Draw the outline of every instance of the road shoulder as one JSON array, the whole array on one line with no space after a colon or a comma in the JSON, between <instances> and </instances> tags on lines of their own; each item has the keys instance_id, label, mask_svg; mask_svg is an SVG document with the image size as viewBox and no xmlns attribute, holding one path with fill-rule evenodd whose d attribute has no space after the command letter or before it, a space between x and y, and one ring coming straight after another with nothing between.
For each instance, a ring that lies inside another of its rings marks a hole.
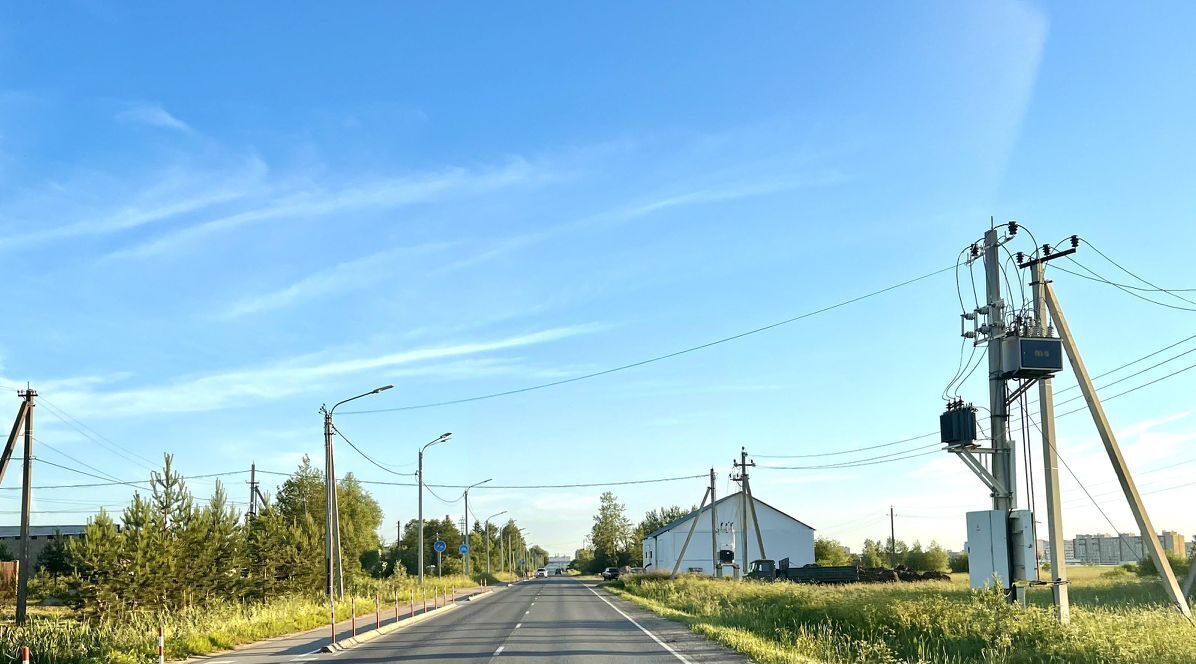
<instances>
[{"instance_id":1,"label":"road shoulder","mask_svg":"<svg viewBox=\"0 0 1196 664\"><path fill-rule=\"evenodd\" d=\"M681 616L671 617L657 613L633 596L615 591L594 583L585 583L588 587L593 588L599 596L627 615L662 643L690 662L706 664L749 664L754 661L730 647L691 630Z\"/></svg>"}]
</instances>

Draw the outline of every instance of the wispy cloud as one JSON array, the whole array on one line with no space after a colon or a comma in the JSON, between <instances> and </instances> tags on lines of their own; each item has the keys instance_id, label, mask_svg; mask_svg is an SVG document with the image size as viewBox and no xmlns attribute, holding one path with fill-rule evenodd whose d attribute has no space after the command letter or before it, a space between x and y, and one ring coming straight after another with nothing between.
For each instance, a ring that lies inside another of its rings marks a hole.
<instances>
[{"instance_id":1,"label":"wispy cloud","mask_svg":"<svg viewBox=\"0 0 1196 664\"><path fill-rule=\"evenodd\" d=\"M838 171L831 170L812 174L801 174L783 178L771 178L755 181L739 181L694 189L649 200L624 208L615 213L615 217L625 219L634 219L672 208L734 201L807 188L830 186L844 182L848 179Z\"/></svg>"},{"instance_id":2,"label":"wispy cloud","mask_svg":"<svg viewBox=\"0 0 1196 664\"><path fill-rule=\"evenodd\" d=\"M216 315L221 319L230 319L285 308L299 302L344 292L383 281L392 274L396 263L415 256L432 254L455 246L450 241L392 248L338 264L328 269L313 273L287 286L267 292L248 295L236 301Z\"/></svg>"},{"instance_id":3,"label":"wispy cloud","mask_svg":"<svg viewBox=\"0 0 1196 664\"><path fill-rule=\"evenodd\" d=\"M206 219L114 253L113 258L141 258L158 255L186 246L209 236L252 224L281 220L314 218L339 213L370 209L389 209L433 201L448 196L474 195L516 185L532 183L550 177L525 160L515 159L500 167L481 170L450 168L431 173L373 179L332 190L311 190L287 192L234 212Z\"/></svg>"},{"instance_id":4,"label":"wispy cloud","mask_svg":"<svg viewBox=\"0 0 1196 664\"><path fill-rule=\"evenodd\" d=\"M259 158L251 156L210 169L196 169L184 166L163 169L152 178L131 185L90 173L78 176L79 182L68 187L54 186L18 201L7 201L0 219L7 226L17 229L32 228L31 231L7 233L0 241L0 246L19 246L84 237L117 234L171 221L249 196L262 190L267 167ZM67 221L54 226L50 219ZM64 197L64 188L72 193Z\"/></svg>"},{"instance_id":5,"label":"wispy cloud","mask_svg":"<svg viewBox=\"0 0 1196 664\"><path fill-rule=\"evenodd\" d=\"M525 334L481 341L427 347L371 356L312 362L309 356L266 366L215 372L181 379L166 383L119 391L95 391L84 388L59 392L55 400L79 417L112 417L136 414L197 412L214 410L281 398L308 391L347 375L372 372L384 377L396 375L395 368L440 360L448 360L546 343L596 331L602 327L591 324L558 327Z\"/></svg>"},{"instance_id":6,"label":"wispy cloud","mask_svg":"<svg viewBox=\"0 0 1196 664\"><path fill-rule=\"evenodd\" d=\"M133 123L174 130L186 133L193 133L194 131L190 126L167 111L161 105L141 103L131 106L116 115L117 120L128 123Z\"/></svg>"}]
</instances>

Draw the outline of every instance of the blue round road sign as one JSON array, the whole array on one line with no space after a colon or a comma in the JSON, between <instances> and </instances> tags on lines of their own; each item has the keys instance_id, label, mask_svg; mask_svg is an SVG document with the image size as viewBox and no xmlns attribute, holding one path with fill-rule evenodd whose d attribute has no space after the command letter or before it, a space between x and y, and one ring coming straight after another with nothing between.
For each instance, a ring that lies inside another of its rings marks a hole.
<instances>
[{"instance_id":1,"label":"blue round road sign","mask_svg":"<svg viewBox=\"0 0 1196 664\"><path fill-rule=\"evenodd\" d=\"M460 544L459 550L460 554L464 555L468 553L469 549L468 545L464 544Z\"/></svg>"},{"instance_id":2,"label":"blue round road sign","mask_svg":"<svg viewBox=\"0 0 1196 664\"><path fill-rule=\"evenodd\" d=\"M434 550L439 553L441 553L445 551L447 547L446 543L442 540L436 540L434 543Z\"/></svg>"}]
</instances>

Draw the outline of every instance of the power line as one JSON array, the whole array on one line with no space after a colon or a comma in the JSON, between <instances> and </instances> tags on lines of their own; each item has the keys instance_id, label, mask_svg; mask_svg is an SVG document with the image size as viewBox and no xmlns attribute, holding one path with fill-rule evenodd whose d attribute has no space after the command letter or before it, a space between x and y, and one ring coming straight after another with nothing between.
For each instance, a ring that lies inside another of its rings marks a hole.
<instances>
[{"instance_id":1,"label":"power line","mask_svg":"<svg viewBox=\"0 0 1196 664\"><path fill-rule=\"evenodd\" d=\"M897 462L939 453L941 449L936 449L926 452L921 452L914 454L909 454L911 450L907 450L890 455L837 464L805 466L757 466L761 469L780 470L818 470L851 468ZM885 458L899 454L908 454L906 456L898 456L894 458ZM929 447L939 448L937 443ZM927 448L914 448L918 450Z\"/></svg>"},{"instance_id":2,"label":"power line","mask_svg":"<svg viewBox=\"0 0 1196 664\"><path fill-rule=\"evenodd\" d=\"M934 436L939 435L938 430L891 442L850 449L831 452L796 455L778 455L756 454L751 455L757 458L792 459L797 458L809 458L818 457L835 456L882 448L923 439Z\"/></svg>"},{"instance_id":3,"label":"power line","mask_svg":"<svg viewBox=\"0 0 1196 664\"><path fill-rule=\"evenodd\" d=\"M375 460L359 448L349 439L333 424L333 430L354 450L373 465L384 471L395 475L404 476L413 476L417 473L405 473L396 471Z\"/></svg>"},{"instance_id":4,"label":"power line","mask_svg":"<svg viewBox=\"0 0 1196 664\"><path fill-rule=\"evenodd\" d=\"M1180 306L1162 302L1149 298L1108 279L1091 269L1068 256L1067 259L1075 265L1088 272L1096 278L1092 280L1101 282L1114 287L1131 296L1141 300L1167 308L1184 311L1196 311L1196 308ZM1176 295L1186 302L1191 301ZM1165 291L1169 294L1175 294L1169 291Z\"/></svg>"},{"instance_id":5,"label":"power line","mask_svg":"<svg viewBox=\"0 0 1196 664\"><path fill-rule=\"evenodd\" d=\"M109 439L82 422L48 400L43 396L39 394L38 405L45 408L51 415L89 440L112 453L130 462L150 470L157 470L153 462Z\"/></svg>"},{"instance_id":6,"label":"power line","mask_svg":"<svg viewBox=\"0 0 1196 664\"><path fill-rule=\"evenodd\" d=\"M131 481L108 481L96 483L48 485L33 486L34 490L73 489L108 487L122 485L138 488L147 488L139 485L148 485L151 480L135 480ZM249 473L248 469L180 477L185 480L202 479ZM93 477L97 476L40 459L35 459L36 461ZM22 487L16 486L14 487L0 487L0 491L19 491ZM276 472L268 474L291 475L288 473L280 473ZM261 473L266 472L259 469L257 472Z\"/></svg>"},{"instance_id":7,"label":"power line","mask_svg":"<svg viewBox=\"0 0 1196 664\"><path fill-rule=\"evenodd\" d=\"M812 311L730 336L643 360L569 378L511 390L452 400L380 409L345 411L343 415L386 413L447 406L507 396L544 389L585 380L627 370L694 352L763 332L808 318L906 286L953 269L953 265L920 276Z\"/></svg>"},{"instance_id":8,"label":"power line","mask_svg":"<svg viewBox=\"0 0 1196 664\"><path fill-rule=\"evenodd\" d=\"M1085 244L1090 248L1097 252L1100 256L1128 275L1150 286L1158 291L1169 294L1187 303L1196 305L1196 301L1191 300L1175 294L1176 289L1164 289L1129 270L1104 253L1090 241L1085 240ZM1193 290L1191 289L1181 289L1184 290Z\"/></svg>"},{"instance_id":9,"label":"power line","mask_svg":"<svg viewBox=\"0 0 1196 664\"><path fill-rule=\"evenodd\" d=\"M103 475L108 479L115 481L121 481L115 476L78 459L64 452L48 442L34 436L33 440L59 455L67 459Z\"/></svg>"}]
</instances>

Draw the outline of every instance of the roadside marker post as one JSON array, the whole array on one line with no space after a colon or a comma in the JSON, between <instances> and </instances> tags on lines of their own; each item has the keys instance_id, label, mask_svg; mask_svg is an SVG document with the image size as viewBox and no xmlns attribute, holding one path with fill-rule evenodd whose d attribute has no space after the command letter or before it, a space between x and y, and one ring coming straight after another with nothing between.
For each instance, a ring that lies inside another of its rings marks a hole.
<instances>
[{"instance_id":1,"label":"roadside marker post","mask_svg":"<svg viewBox=\"0 0 1196 664\"><path fill-rule=\"evenodd\" d=\"M160 624L158 631L158 637L157 641L158 651L158 664L164 664L164 629Z\"/></svg>"},{"instance_id":2,"label":"roadside marker post","mask_svg":"<svg viewBox=\"0 0 1196 664\"><path fill-rule=\"evenodd\" d=\"M376 613L375 617L376 629L380 628L381 625L380 620L380 594L376 594Z\"/></svg>"},{"instance_id":3,"label":"roadside marker post","mask_svg":"<svg viewBox=\"0 0 1196 664\"><path fill-rule=\"evenodd\" d=\"M20 655L21 657L21 664L30 664L30 658L31 656L29 647L21 647Z\"/></svg>"},{"instance_id":4,"label":"roadside marker post","mask_svg":"<svg viewBox=\"0 0 1196 664\"><path fill-rule=\"evenodd\" d=\"M355 600L355 596L351 596L351 602L350 600L351 610L351 636L355 637L356 633L356 619Z\"/></svg>"}]
</instances>

